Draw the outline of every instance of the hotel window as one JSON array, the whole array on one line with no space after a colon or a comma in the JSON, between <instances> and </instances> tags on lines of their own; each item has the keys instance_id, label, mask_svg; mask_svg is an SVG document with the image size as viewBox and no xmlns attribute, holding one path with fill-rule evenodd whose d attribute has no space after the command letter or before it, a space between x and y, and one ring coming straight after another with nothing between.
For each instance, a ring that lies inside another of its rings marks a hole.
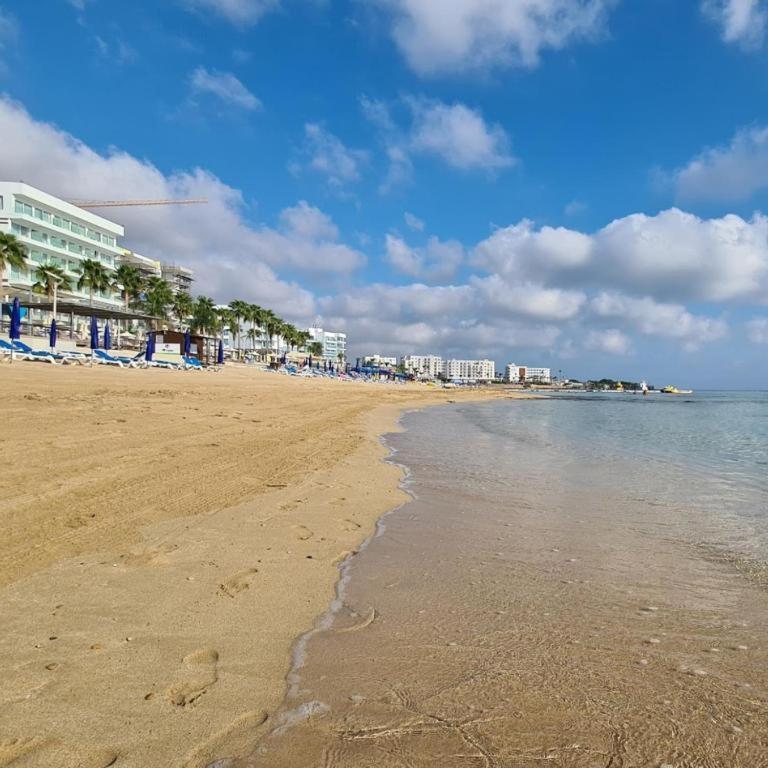
<instances>
[{"instance_id":1,"label":"hotel window","mask_svg":"<svg viewBox=\"0 0 768 768\"><path fill-rule=\"evenodd\" d=\"M67 241L61 238L56 237L51 235L50 240L50 244L55 247L63 249L67 249Z\"/></svg>"},{"instance_id":2,"label":"hotel window","mask_svg":"<svg viewBox=\"0 0 768 768\"><path fill-rule=\"evenodd\" d=\"M39 242L43 242L48 243L48 238L47 234L40 232L36 230L31 230L30 236L32 240Z\"/></svg>"},{"instance_id":3,"label":"hotel window","mask_svg":"<svg viewBox=\"0 0 768 768\"><path fill-rule=\"evenodd\" d=\"M46 221L50 221L50 214L43 210L35 207L34 212L34 217L40 220Z\"/></svg>"},{"instance_id":4,"label":"hotel window","mask_svg":"<svg viewBox=\"0 0 768 768\"><path fill-rule=\"evenodd\" d=\"M21 214L29 216L33 216L33 208L29 205L20 201L16 200L15 203L15 212Z\"/></svg>"},{"instance_id":5,"label":"hotel window","mask_svg":"<svg viewBox=\"0 0 768 768\"><path fill-rule=\"evenodd\" d=\"M73 253L80 254L82 253L82 248L80 245L73 243L69 242L71 243L68 243L68 250Z\"/></svg>"},{"instance_id":6,"label":"hotel window","mask_svg":"<svg viewBox=\"0 0 768 768\"><path fill-rule=\"evenodd\" d=\"M87 230L87 236L91 239L97 242L101 242L101 236L99 232L92 230L88 229L90 230Z\"/></svg>"},{"instance_id":7,"label":"hotel window","mask_svg":"<svg viewBox=\"0 0 768 768\"><path fill-rule=\"evenodd\" d=\"M10 273L11 279L28 279L29 272L26 268L18 269L11 265Z\"/></svg>"},{"instance_id":8,"label":"hotel window","mask_svg":"<svg viewBox=\"0 0 768 768\"><path fill-rule=\"evenodd\" d=\"M86 235L86 228L72 221L71 226L71 231L76 234L82 235Z\"/></svg>"},{"instance_id":9,"label":"hotel window","mask_svg":"<svg viewBox=\"0 0 768 768\"><path fill-rule=\"evenodd\" d=\"M29 235L29 228L19 225L14 222L12 225L12 230L13 234L20 235L25 237Z\"/></svg>"},{"instance_id":10,"label":"hotel window","mask_svg":"<svg viewBox=\"0 0 768 768\"><path fill-rule=\"evenodd\" d=\"M55 226L66 229L69 229L69 222L55 215L52 217L52 222Z\"/></svg>"},{"instance_id":11,"label":"hotel window","mask_svg":"<svg viewBox=\"0 0 768 768\"><path fill-rule=\"evenodd\" d=\"M0 195L0 209L3 209L4 207L4 200L2 195Z\"/></svg>"}]
</instances>

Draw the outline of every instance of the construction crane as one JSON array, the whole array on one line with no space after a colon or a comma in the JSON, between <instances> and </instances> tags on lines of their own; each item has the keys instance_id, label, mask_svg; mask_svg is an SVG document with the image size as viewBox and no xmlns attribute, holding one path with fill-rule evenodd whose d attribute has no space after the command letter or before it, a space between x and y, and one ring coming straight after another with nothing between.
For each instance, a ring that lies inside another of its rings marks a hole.
<instances>
[{"instance_id":1,"label":"construction crane","mask_svg":"<svg viewBox=\"0 0 768 768\"><path fill-rule=\"evenodd\" d=\"M178 205L203 204L209 203L207 199L201 198L199 199L161 200L118 200L96 201L70 201L72 204L84 209L103 208L141 206Z\"/></svg>"}]
</instances>

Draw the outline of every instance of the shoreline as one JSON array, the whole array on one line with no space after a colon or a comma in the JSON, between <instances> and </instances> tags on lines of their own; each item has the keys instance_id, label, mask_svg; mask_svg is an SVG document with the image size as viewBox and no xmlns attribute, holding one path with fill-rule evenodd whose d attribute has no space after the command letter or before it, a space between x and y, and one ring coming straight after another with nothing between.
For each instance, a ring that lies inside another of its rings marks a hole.
<instances>
[{"instance_id":1,"label":"shoreline","mask_svg":"<svg viewBox=\"0 0 768 768\"><path fill-rule=\"evenodd\" d=\"M369 535L380 516L406 499L399 487L401 470L385 460L389 453L379 437L395 428L401 412L434 404L510 396L490 391L461 393L423 388L298 381L250 371L231 371L209 376L148 371L75 371L21 366L10 373L21 395L2 418L7 439L25 447L7 473L2 544L8 555L0 592L0 609L8 629L0 641L5 684L0 719L0 764L82 766L143 766L155 764L201 767L222 756L247 754L284 698L291 651L298 636L327 608L339 577L338 564ZM65 459L65 473L56 472L63 442L68 442L85 468ZM28 422L38 409L51 412L38 431L29 431ZM15 547L20 539L33 547L26 562ZM136 433L132 416L142 413L151 419ZM114 453L129 464L111 477ZM94 481L88 464L101 456L99 475ZM237 473L260 471L259 488L253 477L240 478ZM94 514L101 527L89 532L89 514ZM192 513L179 507L192 494ZM35 497L24 489L37 484ZM43 478L37 467L51 467ZM104 418L114 408L117 420Z\"/></svg>"}]
</instances>

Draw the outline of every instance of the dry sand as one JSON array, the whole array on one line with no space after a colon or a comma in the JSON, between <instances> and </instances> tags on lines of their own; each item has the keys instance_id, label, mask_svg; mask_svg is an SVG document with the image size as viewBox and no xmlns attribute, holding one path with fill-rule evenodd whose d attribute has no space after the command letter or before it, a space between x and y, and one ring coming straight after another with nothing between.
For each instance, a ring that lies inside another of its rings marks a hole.
<instances>
[{"instance_id":1,"label":"dry sand","mask_svg":"<svg viewBox=\"0 0 768 768\"><path fill-rule=\"evenodd\" d=\"M380 461L386 453L376 436L392 429L402 408L490 395L442 391L420 386L384 386L295 379L233 367L218 374L54 367L20 362L0 367L0 428L4 445L0 498L0 766L75 768L203 767L217 758L249 752L282 699L292 643L327 608L338 575L337 564L369 534L377 517L403 500L397 468Z\"/></svg>"}]
</instances>

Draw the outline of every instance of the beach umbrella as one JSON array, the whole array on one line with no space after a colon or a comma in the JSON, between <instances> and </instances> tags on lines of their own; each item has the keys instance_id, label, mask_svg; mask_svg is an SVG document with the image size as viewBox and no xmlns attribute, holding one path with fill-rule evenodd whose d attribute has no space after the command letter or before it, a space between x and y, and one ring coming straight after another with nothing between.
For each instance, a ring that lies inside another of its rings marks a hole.
<instances>
[{"instance_id":1,"label":"beach umbrella","mask_svg":"<svg viewBox=\"0 0 768 768\"><path fill-rule=\"evenodd\" d=\"M218 346L217 363L219 365L224 365L224 355L223 342L220 338Z\"/></svg>"},{"instance_id":2,"label":"beach umbrella","mask_svg":"<svg viewBox=\"0 0 768 768\"><path fill-rule=\"evenodd\" d=\"M154 335L150 333L147 337L145 356L146 362L151 362L153 358L154 350Z\"/></svg>"},{"instance_id":3,"label":"beach umbrella","mask_svg":"<svg viewBox=\"0 0 768 768\"><path fill-rule=\"evenodd\" d=\"M191 348L191 336L189 328L187 328L184 335L184 355L189 357Z\"/></svg>"},{"instance_id":4,"label":"beach umbrella","mask_svg":"<svg viewBox=\"0 0 768 768\"><path fill-rule=\"evenodd\" d=\"M99 348L99 336L98 325L97 320L95 316L91 316L90 329L90 348L95 349Z\"/></svg>"},{"instance_id":5,"label":"beach umbrella","mask_svg":"<svg viewBox=\"0 0 768 768\"><path fill-rule=\"evenodd\" d=\"M109 324L107 321L104 328L104 343L103 347L106 351L111 349L111 333Z\"/></svg>"},{"instance_id":6,"label":"beach umbrella","mask_svg":"<svg viewBox=\"0 0 768 768\"><path fill-rule=\"evenodd\" d=\"M11 312L10 329L9 334L12 341L20 338L21 324L21 309L18 297L15 297L13 301Z\"/></svg>"},{"instance_id":7,"label":"beach umbrella","mask_svg":"<svg viewBox=\"0 0 768 768\"><path fill-rule=\"evenodd\" d=\"M50 326L49 339L49 345L51 349L55 349L57 341L57 327L56 320L52 319Z\"/></svg>"}]
</instances>

